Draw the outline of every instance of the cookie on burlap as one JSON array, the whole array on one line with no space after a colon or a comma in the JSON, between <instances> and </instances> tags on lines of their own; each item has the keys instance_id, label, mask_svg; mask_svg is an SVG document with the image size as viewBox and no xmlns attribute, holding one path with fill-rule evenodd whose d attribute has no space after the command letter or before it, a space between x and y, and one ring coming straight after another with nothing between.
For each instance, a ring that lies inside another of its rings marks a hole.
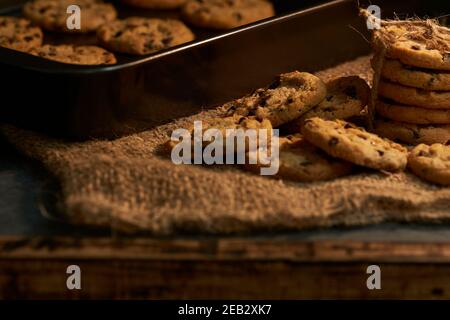
<instances>
[{"instance_id":1,"label":"cookie on burlap","mask_svg":"<svg viewBox=\"0 0 450 320\"><path fill-rule=\"evenodd\" d=\"M350 76L346 77L338 78L326 83L327 91L326 97L322 102L299 118L288 124L286 129L292 132L300 132L302 126L305 120L309 118L318 117L327 120L331 120L340 119L345 120L352 117L360 115L368 103L370 98L371 90L366 81L357 76Z\"/></svg>"},{"instance_id":2,"label":"cookie on burlap","mask_svg":"<svg viewBox=\"0 0 450 320\"><path fill-rule=\"evenodd\" d=\"M143 55L148 54L174 46L194 40L194 35L190 29L182 22L174 19L161 19L134 17L131 17L123 20L117 20L104 25L98 29L97 36L101 44L105 47L113 51L124 53L139 55Z\"/></svg>"},{"instance_id":3,"label":"cookie on burlap","mask_svg":"<svg viewBox=\"0 0 450 320\"><path fill-rule=\"evenodd\" d=\"M86 65L91 65L114 64L117 62L114 54L102 48L95 46L59 45L44 45L44 46L36 48L30 51L31 54L47 59L69 64Z\"/></svg>"},{"instance_id":4,"label":"cookie on burlap","mask_svg":"<svg viewBox=\"0 0 450 320\"><path fill-rule=\"evenodd\" d=\"M103 24L113 21L116 17L117 13L113 5L108 3L104 3L99 0L32 0L24 5L22 14L36 24L49 31L73 33L84 33L94 31ZM67 28L67 20L69 16L66 9L71 5L76 5L80 7L81 11L81 29L79 30L75 29L71 30Z\"/></svg>"},{"instance_id":5,"label":"cookie on burlap","mask_svg":"<svg viewBox=\"0 0 450 320\"><path fill-rule=\"evenodd\" d=\"M269 120L265 120L259 121L253 117L233 116L228 117L218 117L208 118L201 121L201 130L202 138L206 131L212 129L216 129L220 133L223 140L223 144L224 152L226 152L226 145L227 137L232 137L234 133L227 130L230 129L242 129L244 132L249 129L256 130L256 136L257 140L254 141L253 147L258 147L260 134L264 134L267 138L265 147L270 146L270 140L272 136L272 126ZM180 142L178 141L169 140L164 147L166 151L170 151ZM188 128L183 128L188 130L193 141L195 137L194 124L193 122ZM214 139L207 141L202 141L203 148L204 147L208 146ZM251 146L247 139L245 143L245 150L248 151ZM238 146L233 139L235 146L233 152L237 151Z\"/></svg>"},{"instance_id":6,"label":"cookie on burlap","mask_svg":"<svg viewBox=\"0 0 450 320\"><path fill-rule=\"evenodd\" d=\"M359 165L376 169L390 171L396 171L403 170L407 163L407 150L403 146L368 132L350 123L340 120L328 121L316 117L306 120L302 129L302 133L307 141L317 146L331 155Z\"/></svg>"},{"instance_id":7,"label":"cookie on burlap","mask_svg":"<svg viewBox=\"0 0 450 320\"><path fill-rule=\"evenodd\" d=\"M432 109L450 109L450 91L433 91L409 87L387 81L382 79L379 83L378 92L380 96L393 100L399 103L409 105Z\"/></svg>"},{"instance_id":8,"label":"cookie on burlap","mask_svg":"<svg viewBox=\"0 0 450 320\"><path fill-rule=\"evenodd\" d=\"M381 70L381 76L391 81L407 86L419 88L427 90L444 91L446 90L450 91L450 72L446 71L432 70L415 67L403 64L400 61L391 59L386 59Z\"/></svg>"},{"instance_id":9,"label":"cookie on burlap","mask_svg":"<svg viewBox=\"0 0 450 320\"><path fill-rule=\"evenodd\" d=\"M380 136L398 142L400 142L412 145L422 144L428 144L441 143L446 144L450 142L450 125L419 125L393 121L379 117L376 117L374 124L374 132Z\"/></svg>"},{"instance_id":10,"label":"cookie on burlap","mask_svg":"<svg viewBox=\"0 0 450 320\"><path fill-rule=\"evenodd\" d=\"M174 9L179 7L186 3L186 0L121 0L122 2L123 3L131 6L140 8L157 9Z\"/></svg>"},{"instance_id":11,"label":"cookie on burlap","mask_svg":"<svg viewBox=\"0 0 450 320\"><path fill-rule=\"evenodd\" d=\"M273 83L266 88L257 89L255 92L240 99L228 103L223 106L226 110L227 115L254 116L259 120L268 119L272 124L274 128L298 118L323 101L326 95L326 86L319 78L311 74L302 72L295 71L293 72L280 75Z\"/></svg>"},{"instance_id":12,"label":"cookie on burlap","mask_svg":"<svg viewBox=\"0 0 450 320\"><path fill-rule=\"evenodd\" d=\"M35 26L29 21L25 19L14 17L0 16L0 46L15 50L26 52L35 47L42 45L43 35L42 31L39 27Z\"/></svg>"},{"instance_id":13,"label":"cookie on burlap","mask_svg":"<svg viewBox=\"0 0 450 320\"><path fill-rule=\"evenodd\" d=\"M404 105L398 104L392 101L386 100L379 100L376 104L376 109L377 113L386 118L391 120L415 124L429 125L432 124L450 124L450 109L429 109L418 107Z\"/></svg>"},{"instance_id":14,"label":"cookie on burlap","mask_svg":"<svg viewBox=\"0 0 450 320\"><path fill-rule=\"evenodd\" d=\"M307 142L300 134L297 134L279 138L279 151L278 158L270 159L273 161L278 161L278 171L276 176L285 179L302 182L308 182L328 180L334 179L351 173L353 166L351 163L332 157L327 154L320 149ZM256 150L248 153L247 162L245 168L255 172L259 172L260 168L269 166L263 164L259 161L261 154ZM252 164L248 161L251 161L257 164ZM273 167L275 166L272 162L270 165ZM269 161L264 162L269 164Z\"/></svg>"},{"instance_id":15,"label":"cookie on burlap","mask_svg":"<svg viewBox=\"0 0 450 320\"><path fill-rule=\"evenodd\" d=\"M430 146L424 144L420 144L411 151L408 157L408 165L413 173L425 180L443 185L450 185L450 147L442 144L434 144Z\"/></svg>"},{"instance_id":16,"label":"cookie on burlap","mask_svg":"<svg viewBox=\"0 0 450 320\"><path fill-rule=\"evenodd\" d=\"M403 63L408 65L425 68L441 70L450 70L450 29L439 25L433 20L426 20L424 21L382 21L382 25L381 29L374 31L374 37L373 42L375 45L382 44L386 49L386 56L390 58L397 59Z\"/></svg>"},{"instance_id":17,"label":"cookie on burlap","mask_svg":"<svg viewBox=\"0 0 450 320\"><path fill-rule=\"evenodd\" d=\"M182 12L185 19L194 25L207 28L224 29L229 29L247 24L270 17L274 15L274 10L273 6L269 1L263 0L189 0L183 7Z\"/></svg>"}]
</instances>

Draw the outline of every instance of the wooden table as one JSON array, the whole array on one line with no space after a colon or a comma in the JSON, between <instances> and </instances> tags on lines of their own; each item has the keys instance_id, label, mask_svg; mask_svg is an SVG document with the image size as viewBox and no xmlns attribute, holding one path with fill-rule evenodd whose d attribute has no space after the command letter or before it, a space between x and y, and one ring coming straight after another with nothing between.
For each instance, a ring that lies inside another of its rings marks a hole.
<instances>
[{"instance_id":1,"label":"wooden table","mask_svg":"<svg viewBox=\"0 0 450 320\"><path fill-rule=\"evenodd\" d=\"M170 298L291 299L314 298L450 298L450 226L435 226L387 224L362 228L305 231L292 234L265 234L237 237L187 236L172 238L126 237L102 231L80 229L44 218L38 209L40 194L46 190L46 176L40 168L23 158L5 144L1 143L2 155L0 161L0 298L141 298L149 299ZM66 286L66 267L74 264L81 267L82 290L68 290ZM366 284L368 265L380 265L382 290L368 290Z\"/></svg>"}]
</instances>

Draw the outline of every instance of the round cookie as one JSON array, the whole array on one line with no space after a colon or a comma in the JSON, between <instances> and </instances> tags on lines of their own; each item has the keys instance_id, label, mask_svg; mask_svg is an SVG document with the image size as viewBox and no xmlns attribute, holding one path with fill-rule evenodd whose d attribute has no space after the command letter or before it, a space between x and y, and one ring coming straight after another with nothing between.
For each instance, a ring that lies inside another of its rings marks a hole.
<instances>
[{"instance_id":1,"label":"round cookie","mask_svg":"<svg viewBox=\"0 0 450 320\"><path fill-rule=\"evenodd\" d=\"M23 15L44 29L50 31L72 33L85 33L95 31L103 24L113 21L118 14L112 4L104 3L99 0L33 0L25 4L23 8ZM69 16L66 9L71 5L78 5L81 10L81 29L68 30L67 26L67 19Z\"/></svg>"},{"instance_id":2,"label":"round cookie","mask_svg":"<svg viewBox=\"0 0 450 320\"><path fill-rule=\"evenodd\" d=\"M307 118L318 117L327 120L341 119L344 120L361 114L370 99L371 90L366 81L357 76L349 76L335 79L327 83L326 82L327 94L322 102L299 118L288 124L290 132L300 132L304 122Z\"/></svg>"},{"instance_id":3,"label":"round cookie","mask_svg":"<svg viewBox=\"0 0 450 320\"><path fill-rule=\"evenodd\" d=\"M351 173L353 165L350 163L330 156L318 148L307 142L300 134L279 138L279 158L271 161L278 161L278 165L279 169L276 176L290 180L302 182L308 182L328 180L334 179ZM248 153L248 161L256 162L256 164L247 163L245 167L251 171L255 171L263 166L258 160L259 154L258 150Z\"/></svg>"},{"instance_id":4,"label":"round cookie","mask_svg":"<svg viewBox=\"0 0 450 320\"><path fill-rule=\"evenodd\" d=\"M46 45L34 49L29 53L43 58L69 64L88 65L116 64L116 57L110 52L102 48L95 46L86 46L64 45Z\"/></svg>"},{"instance_id":5,"label":"round cookie","mask_svg":"<svg viewBox=\"0 0 450 320\"><path fill-rule=\"evenodd\" d=\"M432 182L443 185L450 185L450 146L446 146L442 144L434 144L430 146L422 144L420 144L411 151L408 157L408 165L412 172L423 179Z\"/></svg>"},{"instance_id":6,"label":"round cookie","mask_svg":"<svg viewBox=\"0 0 450 320\"><path fill-rule=\"evenodd\" d=\"M113 51L137 55L145 55L190 41L194 40L194 33L180 21L172 19L163 20L150 18L131 17L123 20L117 20L104 25L98 29L97 34L100 43L105 47Z\"/></svg>"},{"instance_id":7,"label":"round cookie","mask_svg":"<svg viewBox=\"0 0 450 320\"><path fill-rule=\"evenodd\" d=\"M0 46L19 51L27 52L33 48L37 47L41 45L43 40L43 35L42 31L39 27L35 26L29 21L25 19L14 17L0 16Z\"/></svg>"},{"instance_id":8,"label":"round cookie","mask_svg":"<svg viewBox=\"0 0 450 320\"><path fill-rule=\"evenodd\" d=\"M403 170L406 166L407 162L407 150L402 146L386 139L383 139L376 135L365 131L363 128L359 128L352 124L341 120L330 121L321 119L316 117L306 120L302 129L302 133L307 141L315 145L334 157L340 158L359 165L380 170L393 171Z\"/></svg>"},{"instance_id":9,"label":"round cookie","mask_svg":"<svg viewBox=\"0 0 450 320\"><path fill-rule=\"evenodd\" d=\"M260 120L266 119L270 121L274 128L298 118L310 110L324 99L326 95L326 86L319 78L311 74L302 72L295 71L293 72L280 75L271 85L266 88L258 89L253 93L240 99L228 103L224 105L227 115L254 116Z\"/></svg>"},{"instance_id":10,"label":"round cookie","mask_svg":"<svg viewBox=\"0 0 450 320\"><path fill-rule=\"evenodd\" d=\"M272 4L265 0L189 0L184 6L182 10L183 17L189 22L194 25L201 27L219 29L228 29L233 28L247 24L270 17L274 15L274 9Z\"/></svg>"},{"instance_id":11,"label":"round cookie","mask_svg":"<svg viewBox=\"0 0 450 320\"><path fill-rule=\"evenodd\" d=\"M409 106L396 104L395 102L390 102L378 100L376 104L376 109L377 113L386 118L391 120L415 124L429 125L430 124L450 124L450 109L427 109L419 107Z\"/></svg>"},{"instance_id":12,"label":"round cookie","mask_svg":"<svg viewBox=\"0 0 450 320\"><path fill-rule=\"evenodd\" d=\"M434 20L427 20L425 21L389 21L383 22L382 28L374 32L374 43L382 43L386 48L386 53L387 57L400 60L402 63L413 66L432 69L443 70L450 70L450 29L439 25Z\"/></svg>"},{"instance_id":13,"label":"round cookie","mask_svg":"<svg viewBox=\"0 0 450 320\"><path fill-rule=\"evenodd\" d=\"M377 117L374 123L374 132L380 136L395 141L413 145L422 144L420 143L431 145L429 144L440 143L446 144L450 142L450 125L418 125L401 122L393 121Z\"/></svg>"},{"instance_id":14,"label":"round cookie","mask_svg":"<svg viewBox=\"0 0 450 320\"><path fill-rule=\"evenodd\" d=\"M383 97L390 99L402 104L417 106L430 109L450 109L450 91L432 91L409 87L387 81L382 79L379 83L378 94Z\"/></svg>"},{"instance_id":15,"label":"round cookie","mask_svg":"<svg viewBox=\"0 0 450 320\"><path fill-rule=\"evenodd\" d=\"M444 91L450 91L450 72L446 71L431 70L419 68L402 64L399 60L385 59L381 72L381 76L389 80L403 85L427 90Z\"/></svg>"},{"instance_id":16,"label":"round cookie","mask_svg":"<svg viewBox=\"0 0 450 320\"><path fill-rule=\"evenodd\" d=\"M180 7L185 3L186 3L186 0L121 0L122 2L123 3L131 6L140 8L157 9L174 9Z\"/></svg>"},{"instance_id":17,"label":"round cookie","mask_svg":"<svg viewBox=\"0 0 450 320\"><path fill-rule=\"evenodd\" d=\"M272 136L272 126L269 120L265 120L259 121L253 117L233 116L228 117L215 117L206 119L201 121L202 127L202 135L204 135L207 130L214 129L218 130L222 136L223 140L224 152L226 147L226 138L233 135L233 133L226 130L234 129L238 130L240 129L245 131L250 129L252 130L256 130L256 138L258 138L255 142L258 148L259 138L259 134L266 134L268 146L270 143L270 139ZM166 144L165 148L170 151L179 142L170 140ZM193 140L194 138L194 123L190 127L186 128L190 133ZM212 142L210 141L202 141L203 148L207 146ZM250 145L247 140L245 146L245 151L249 150ZM234 146L234 151L238 151L236 142ZM258 131L260 130L266 130L264 131Z\"/></svg>"}]
</instances>

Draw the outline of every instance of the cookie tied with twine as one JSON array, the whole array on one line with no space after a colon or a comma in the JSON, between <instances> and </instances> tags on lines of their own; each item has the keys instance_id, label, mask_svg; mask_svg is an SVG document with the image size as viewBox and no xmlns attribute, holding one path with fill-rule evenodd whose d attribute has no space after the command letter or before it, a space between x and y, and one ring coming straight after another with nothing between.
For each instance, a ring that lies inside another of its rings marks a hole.
<instances>
[{"instance_id":1,"label":"cookie tied with twine","mask_svg":"<svg viewBox=\"0 0 450 320\"><path fill-rule=\"evenodd\" d=\"M450 71L450 29L440 25L437 20L431 19L422 20L418 19L402 20L381 20L376 18L380 23L380 28L373 31L372 38L372 44L374 51L374 56L372 62L374 73L372 96L369 112L370 118L373 120L374 108L377 98L378 86L381 75L381 71L386 57L398 60L406 65L435 70ZM368 10L360 9L360 15L369 19L374 17Z\"/></svg>"}]
</instances>

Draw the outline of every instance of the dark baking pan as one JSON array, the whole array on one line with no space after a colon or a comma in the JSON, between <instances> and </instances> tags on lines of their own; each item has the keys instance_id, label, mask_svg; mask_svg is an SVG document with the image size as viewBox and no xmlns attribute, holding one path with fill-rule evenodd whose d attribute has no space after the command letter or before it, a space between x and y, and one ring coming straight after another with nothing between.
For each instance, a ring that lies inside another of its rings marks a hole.
<instances>
[{"instance_id":1,"label":"dark baking pan","mask_svg":"<svg viewBox=\"0 0 450 320\"><path fill-rule=\"evenodd\" d=\"M76 66L57 63L0 47L0 72L3 80L1 85L2 99L0 115L3 121L61 136L79 139L106 137L110 138L152 127L221 103L245 94L257 87L265 85L277 74L298 69L308 71L319 70L370 52L370 48L363 36L353 29L359 30L367 36L365 22L358 16L357 3L349 0L339 0L259 22L218 35L202 34L197 41L143 57L118 56L118 65L108 66ZM380 1L385 14L392 15L393 9L418 14L421 2L412 0L407 3L403 1ZM295 8L292 2L285 2L284 7ZM411 7L418 10L411 12Z\"/></svg>"}]
</instances>

